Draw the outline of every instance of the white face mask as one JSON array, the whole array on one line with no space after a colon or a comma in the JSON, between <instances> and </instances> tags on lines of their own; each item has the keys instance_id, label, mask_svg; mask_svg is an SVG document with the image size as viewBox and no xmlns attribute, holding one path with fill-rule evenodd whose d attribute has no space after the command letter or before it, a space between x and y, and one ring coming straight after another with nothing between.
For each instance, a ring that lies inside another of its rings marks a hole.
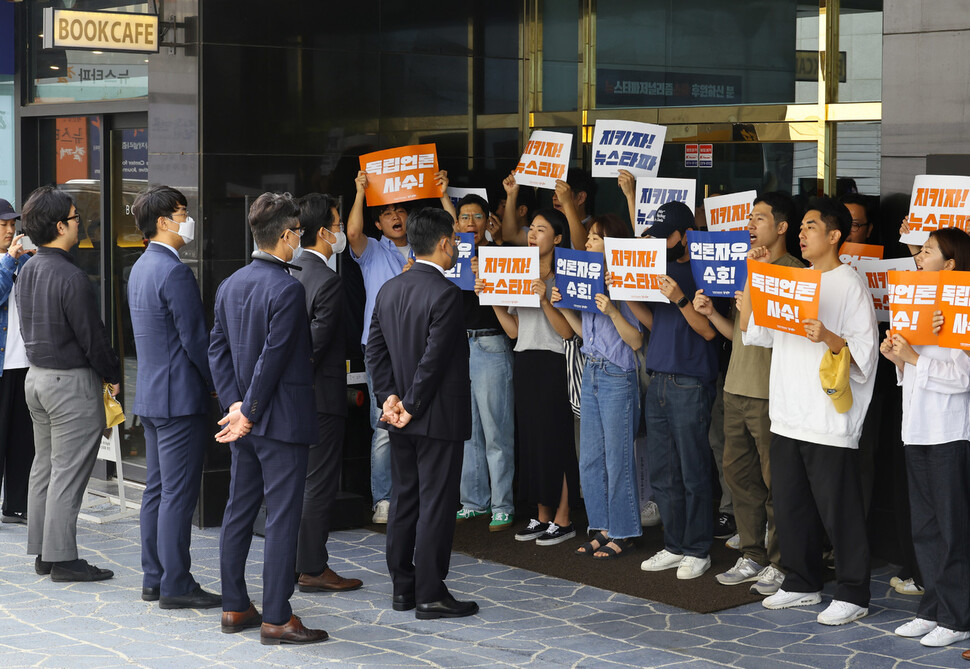
<instances>
[{"instance_id":1,"label":"white face mask","mask_svg":"<svg viewBox=\"0 0 970 669\"><path fill-rule=\"evenodd\" d=\"M177 233L183 240L187 244L194 240L195 222L191 217L187 217L184 222L180 223L170 218L168 220L179 226Z\"/></svg>"},{"instance_id":2,"label":"white face mask","mask_svg":"<svg viewBox=\"0 0 970 669\"><path fill-rule=\"evenodd\" d=\"M335 237L334 241L330 243L332 250L334 254L340 254L345 250L347 243L347 238L345 233L341 231L335 233L328 230L329 233Z\"/></svg>"},{"instance_id":3,"label":"white face mask","mask_svg":"<svg viewBox=\"0 0 970 669\"><path fill-rule=\"evenodd\" d=\"M293 253L291 259L287 262L293 262L297 260L301 255L303 251L303 247L300 245L300 241L298 236L297 242L297 246L295 247L290 246ZM289 242L286 242L288 246L289 246Z\"/></svg>"}]
</instances>

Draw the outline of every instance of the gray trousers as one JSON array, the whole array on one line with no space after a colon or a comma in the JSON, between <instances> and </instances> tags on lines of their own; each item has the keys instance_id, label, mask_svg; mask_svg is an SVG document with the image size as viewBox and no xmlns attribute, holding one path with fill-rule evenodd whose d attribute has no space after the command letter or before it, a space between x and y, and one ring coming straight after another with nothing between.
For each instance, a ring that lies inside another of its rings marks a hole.
<instances>
[{"instance_id":1,"label":"gray trousers","mask_svg":"<svg viewBox=\"0 0 970 669\"><path fill-rule=\"evenodd\" d=\"M101 436L106 424L102 396L102 380L92 368L81 368L62 370L31 367L25 378L25 395L33 424L35 455L30 475L27 506L28 528L27 553L41 556L44 561L55 562L74 560L78 557L76 537L77 519L84 492L95 462Z\"/></svg>"}]
</instances>

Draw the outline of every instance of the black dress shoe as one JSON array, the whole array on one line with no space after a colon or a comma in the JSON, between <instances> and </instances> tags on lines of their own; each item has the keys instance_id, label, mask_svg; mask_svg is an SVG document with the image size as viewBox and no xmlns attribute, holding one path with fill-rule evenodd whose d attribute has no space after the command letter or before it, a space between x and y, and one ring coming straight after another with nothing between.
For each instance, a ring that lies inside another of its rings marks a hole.
<instances>
[{"instance_id":1,"label":"black dress shoe","mask_svg":"<svg viewBox=\"0 0 970 669\"><path fill-rule=\"evenodd\" d=\"M68 562L57 562L53 563L50 574L53 582L86 582L106 580L112 578L115 574L110 570L102 569L90 564L85 560L77 560Z\"/></svg>"},{"instance_id":2,"label":"black dress shoe","mask_svg":"<svg viewBox=\"0 0 970 669\"><path fill-rule=\"evenodd\" d=\"M160 596L160 588L154 587L143 587L141 595L141 599L144 601L151 602L158 601Z\"/></svg>"},{"instance_id":3,"label":"black dress shoe","mask_svg":"<svg viewBox=\"0 0 970 669\"><path fill-rule=\"evenodd\" d=\"M197 585L195 589L184 595L176 596L161 596L159 599L159 607L162 609L181 609L185 608L204 609L219 607L222 605L222 600L221 595L207 592Z\"/></svg>"},{"instance_id":4,"label":"black dress shoe","mask_svg":"<svg viewBox=\"0 0 970 669\"><path fill-rule=\"evenodd\" d=\"M479 606L474 601L457 601L450 594L444 598L436 602L417 604L416 617L418 619L454 618L470 616L479 612Z\"/></svg>"},{"instance_id":5,"label":"black dress shoe","mask_svg":"<svg viewBox=\"0 0 970 669\"><path fill-rule=\"evenodd\" d=\"M35 573L39 575L49 575L52 569L53 563L43 561L40 555L36 556L34 565Z\"/></svg>"},{"instance_id":6,"label":"black dress shoe","mask_svg":"<svg viewBox=\"0 0 970 669\"><path fill-rule=\"evenodd\" d=\"M0 522L4 523L27 524L27 516L25 512L12 511L14 512L6 512L0 515Z\"/></svg>"},{"instance_id":7,"label":"black dress shoe","mask_svg":"<svg viewBox=\"0 0 970 669\"><path fill-rule=\"evenodd\" d=\"M408 594L406 595L394 595L392 599L392 606L394 611L408 611L415 608L415 598L413 594Z\"/></svg>"}]
</instances>

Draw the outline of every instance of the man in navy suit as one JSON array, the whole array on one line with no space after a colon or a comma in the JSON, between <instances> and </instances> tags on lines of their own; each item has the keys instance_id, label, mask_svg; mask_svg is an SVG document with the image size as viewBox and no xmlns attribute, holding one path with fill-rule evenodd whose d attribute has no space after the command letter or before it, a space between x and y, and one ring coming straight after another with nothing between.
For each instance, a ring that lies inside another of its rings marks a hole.
<instances>
[{"instance_id":1,"label":"man in navy suit","mask_svg":"<svg viewBox=\"0 0 970 669\"><path fill-rule=\"evenodd\" d=\"M376 299L366 353L366 363L373 376L374 392L384 411L381 419L390 426L392 489L387 534L387 562L393 585L393 609L403 611L417 607L417 619L469 616L479 612L476 602L455 600L443 582L448 573L455 522L464 442L471 434L471 409L468 348L460 289L443 275L445 270L453 267L457 258L453 215L440 209L425 208L410 216L407 236L417 259L410 271L386 281Z\"/></svg>"},{"instance_id":2,"label":"man in navy suit","mask_svg":"<svg viewBox=\"0 0 970 669\"><path fill-rule=\"evenodd\" d=\"M303 285L306 292L306 306L310 324L318 437L310 447L296 565L300 592L328 592L356 590L362 586L362 580L342 577L329 567L327 546L334 504L337 496L347 414L346 377L346 335L345 324L346 302L342 278L327 265L332 254L343 252L347 242L335 200L327 194L313 193L300 198L300 222L303 232L301 243L304 253L293 263L302 269L292 273Z\"/></svg>"},{"instance_id":3,"label":"man in navy suit","mask_svg":"<svg viewBox=\"0 0 970 669\"><path fill-rule=\"evenodd\" d=\"M204 591L190 573L191 520L197 502L207 437L206 415L213 386L207 358L208 339L199 287L189 267L182 263L177 250L194 239L194 221L188 216L186 199L180 191L159 185L138 196L132 206L137 226L150 244L133 266L128 283L128 299L138 363L134 413L141 417L145 435L147 476L141 511L143 585L142 600L159 602L161 608L212 608L221 605L221 596Z\"/></svg>"},{"instance_id":4,"label":"man in navy suit","mask_svg":"<svg viewBox=\"0 0 970 669\"><path fill-rule=\"evenodd\" d=\"M289 600L293 593L296 552L308 458L308 446L317 440L317 426L306 418L315 414L310 335L303 285L288 273L300 248L301 229L297 204L289 194L264 193L250 206L249 223L257 248L252 262L226 279L217 290L209 360L220 402L226 410L216 441L230 443L232 456L230 490L220 537L220 561L223 597L222 632L236 632L261 625L261 643L266 644L319 642L329 638L325 631L306 628L292 612ZM251 543L253 524L265 497L266 510L262 617L248 598L244 572Z\"/></svg>"}]
</instances>

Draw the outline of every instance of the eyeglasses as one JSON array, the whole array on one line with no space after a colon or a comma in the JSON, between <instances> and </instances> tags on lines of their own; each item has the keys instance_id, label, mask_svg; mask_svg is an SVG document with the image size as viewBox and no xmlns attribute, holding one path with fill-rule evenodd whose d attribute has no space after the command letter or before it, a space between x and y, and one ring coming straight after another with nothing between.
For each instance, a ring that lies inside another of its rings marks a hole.
<instances>
[{"instance_id":1,"label":"eyeglasses","mask_svg":"<svg viewBox=\"0 0 970 669\"><path fill-rule=\"evenodd\" d=\"M76 220L79 226L82 224L82 219L80 214L76 213L75 215L65 218L64 220L65 224L68 221L72 220Z\"/></svg>"},{"instance_id":2,"label":"eyeglasses","mask_svg":"<svg viewBox=\"0 0 970 669\"><path fill-rule=\"evenodd\" d=\"M855 231L867 226L869 222L865 221L851 221L851 230Z\"/></svg>"},{"instance_id":3,"label":"eyeglasses","mask_svg":"<svg viewBox=\"0 0 970 669\"><path fill-rule=\"evenodd\" d=\"M305 230L302 228L288 228L287 230L296 234L297 234L298 237L302 238L303 235Z\"/></svg>"},{"instance_id":4,"label":"eyeglasses","mask_svg":"<svg viewBox=\"0 0 970 669\"><path fill-rule=\"evenodd\" d=\"M485 218L483 214L462 214L458 217L460 221L465 222L471 221L473 218L477 222L481 222Z\"/></svg>"}]
</instances>

